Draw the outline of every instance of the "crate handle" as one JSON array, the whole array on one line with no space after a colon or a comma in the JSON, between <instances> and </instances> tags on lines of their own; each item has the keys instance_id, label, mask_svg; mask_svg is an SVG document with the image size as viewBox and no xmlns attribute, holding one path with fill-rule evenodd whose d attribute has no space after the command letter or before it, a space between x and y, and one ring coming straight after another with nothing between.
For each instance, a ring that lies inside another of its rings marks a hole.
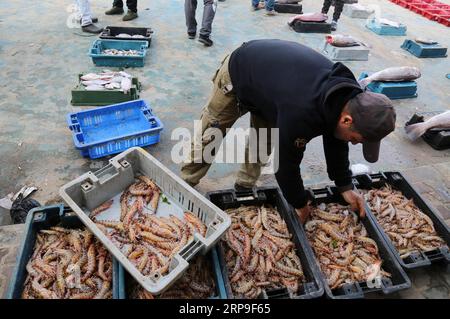
<instances>
[{"instance_id":1,"label":"crate handle","mask_svg":"<svg viewBox=\"0 0 450 319\"><path fill-rule=\"evenodd\" d=\"M316 199L327 198L328 196L328 194L326 193L319 193L317 194L318 193L314 194L314 199Z\"/></svg>"},{"instance_id":2,"label":"crate handle","mask_svg":"<svg viewBox=\"0 0 450 319\"><path fill-rule=\"evenodd\" d=\"M81 132L80 127L80 125L78 124L73 124L75 125L70 125L69 128L71 131L77 132L75 133L79 134Z\"/></svg>"},{"instance_id":3,"label":"crate handle","mask_svg":"<svg viewBox=\"0 0 450 319\"><path fill-rule=\"evenodd\" d=\"M155 119L155 117L150 110L146 109L143 111L144 115L149 122L150 122L150 121Z\"/></svg>"},{"instance_id":4,"label":"crate handle","mask_svg":"<svg viewBox=\"0 0 450 319\"><path fill-rule=\"evenodd\" d=\"M109 164L104 167L92 173L98 178L99 182L100 186L101 185L111 180L117 176L119 175L118 169L111 164Z\"/></svg>"},{"instance_id":5,"label":"crate handle","mask_svg":"<svg viewBox=\"0 0 450 319\"><path fill-rule=\"evenodd\" d=\"M72 114L70 117L69 128L70 129L72 130L72 126L73 127L78 125L79 127L79 122L76 114Z\"/></svg>"},{"instance_id":6,"label":"crate handle","mask_svg":"<svg viewBox=\"0 0 450 319\"><path fill-rule=\"evenodd\" d=\"M366 285L360 286L363 293L367 293L376 292L382 290L384 290L385 287L384 284L380 278L380 287L376 287L370 288Z\"/></svg>"},{"instance_id":7,"label":"crate handle","mask_svg":"<svg viewBox=\"0 0 450 319\"><path fill-rule=\"evenodd\" d=\"M402 176L396 173L392 173L394 174L391 174L391 177L393 181L400 181L404 179L401 177Z\"/></svg>"},{"instance_id":8,"label":"crate handle","mask_svg":"<svg viewBox=\"0 0 450 319\"><path fill-rule=\"evenodd\" d=\"M344 295L348 296L364 298L364 288L362 287L361 286L359 282L353 282L355 283L346 284L341 288L344 292Z\"/></svg>"},{"instance_id":9,"label":"crate handle","mask_svg":"<svg viewBox=\"0 0 450 319\"><path fill-rule=\"evenodd\" d=\"M444 258L448 260L450 259L450 256L448 248L444 247L441 247L431 251L423 252L424 257L431 261L438 260Z\"/></svg>"},{"instance_id":10,"label":"crate handle","mask_svg":"<svg viewBox=\"0 0 450 319\"><path fill-rule=\"evenodd\" d=\"M407 41L404 46L405 49L411 49L412 45L412 41L411 40L407 40Z\"/></svg>"},{"instance_id":11,"label":"crate handle","mask_svg":"<svg viewBox=\"0 0 450 319\"><path fill-rule=\"evenodd\" d=\"M91 49L91 53L96 54L98 50L99 52L100 50L99 45L100 44L96 41L92 47Z\"/></svg>"},{"instance_id":12,"label":"crate handle","mask_svg":"<svg viewBox=\"0 0 450 319\"><path fill-rule=\"evenodd\" d=\"M334 194L332 192L330 187L328 186L325 188L311 191L313 192L314 199L326 198L327 197Z\"/></svg>"},{"instance_id":13,"label":"crate handle","mask_svg":"<svg viewBox=\"0 0 450 319\"><path fill-rule=\"evenodd\" d=\"M203 243L194 237L194 240L189 243L184 247L180 250L178 254L184 259L187 261L188 261L202 248L203 244Z\"/></svg>"},{"instance_id":14,"label":"crate handle","mask_svg":"<svg viewBox=\"0 0 450 319\"><path fill-rule=\"evenodd\" d=\"M380 173L376 173L378 174L373 174L369 175L369 178L372 183L375 183L381 181L381 179L385 176Z\"/></svg>"},{"instance_id":15,"label":"crate handle","mask_svg":"<svg viewBox=\"0 0 450 319\"><path fill-rule=\"evenodd\" d=\"M288 290L287 288L278 288L280 289L275 289L267 291L266 292L267 299L291 299L291 295Z\"/></svg>"},{"instance_id":16,"label":"crate handle","mask_svg":"<svg viewBox=\"0 0 450 319\"><path fill-rule=\"evenodd\" d=\"M253 189L252 190L246 191L235 191L235 195L236 201L242 201L253 200L257 199L257 197Z\"/></svg>"}]
</instances>

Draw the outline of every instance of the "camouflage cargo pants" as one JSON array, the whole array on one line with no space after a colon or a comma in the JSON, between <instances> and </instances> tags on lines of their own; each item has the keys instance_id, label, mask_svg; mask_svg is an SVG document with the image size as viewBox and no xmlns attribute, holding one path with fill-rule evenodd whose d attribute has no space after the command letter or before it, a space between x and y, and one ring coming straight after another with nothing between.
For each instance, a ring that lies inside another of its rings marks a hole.
<instances>
[{"instance_id":1,"label":"camouflage cargo pants","mask_svg":"<svg viewBox=\"0 0 450 319\"><path fill-rule=\"evenodd\" d=\"M212 163L205 162L203 156L205 148L214 141L214 136L208 133L208 128L216 128L220 130L224 138L228 128L231 128L238 118L248 112L239 108L237 99L232 87L230 75L228 69L229 55L222 62L221 66L216 72L213 78L214 87L210 97L203 109L200 117L201 125L201 143L192 142L191 151L188 162L183 164L181 168L181 177L188 183L193 186L199 183L201 179L205 176ZM241 164L240 170L237 175L236 183L244 187L253 187L261 174L261 167L267 163L258 156L256 161L249 161L249 145L247 141L245 152L245 163ZM259 128L268 128L267 133L266 150L272 150L271 144L270 127L267 121L251 113L250 118L250 125L257 130L256 138L259 139ZM195 154L201 154L202 158L195 158ZM201 148L201 153L198 149Z\"/></svg>"}]
</instances>

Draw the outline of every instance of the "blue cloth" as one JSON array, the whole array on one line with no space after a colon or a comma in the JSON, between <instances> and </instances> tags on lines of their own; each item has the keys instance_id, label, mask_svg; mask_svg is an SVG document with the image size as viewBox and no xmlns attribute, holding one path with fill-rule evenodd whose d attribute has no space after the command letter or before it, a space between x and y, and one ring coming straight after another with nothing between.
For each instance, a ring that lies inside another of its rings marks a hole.
<instances>
[{"instance_id":1,"label":"blue cloth","mask_svg":"<svg viewBox=\"0 0 450 319\"><path fill-rule=\"evenodd\" d=\"M265 7L267 11L272 11L274 10L275 0L266 0L265 3ZM257 7L258 6L260 1L258 0L252 0L252 5L253 7Z\"/></svg>"}]
</instances>

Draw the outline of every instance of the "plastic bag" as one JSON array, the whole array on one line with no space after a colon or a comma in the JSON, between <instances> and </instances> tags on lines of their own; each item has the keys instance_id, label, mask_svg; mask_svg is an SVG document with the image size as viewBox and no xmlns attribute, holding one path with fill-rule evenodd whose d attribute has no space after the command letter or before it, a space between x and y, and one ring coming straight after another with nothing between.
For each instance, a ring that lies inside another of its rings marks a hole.
<instances>
[{"instance_id":1,"label":"plastic bag","mask_svg":"<svg viewBox=\"0 0 450 319\"><path fill-rule=\"evenodd\" d=\"M10 210L10 214L13 224L16 224L25 223L26 218L29 211L34 208L36 207L40 207L41 205L39 202L31 198L26 198L24 199L22 194L20 194L15 201L14 201Z\"/></svg>"}]
</instances>

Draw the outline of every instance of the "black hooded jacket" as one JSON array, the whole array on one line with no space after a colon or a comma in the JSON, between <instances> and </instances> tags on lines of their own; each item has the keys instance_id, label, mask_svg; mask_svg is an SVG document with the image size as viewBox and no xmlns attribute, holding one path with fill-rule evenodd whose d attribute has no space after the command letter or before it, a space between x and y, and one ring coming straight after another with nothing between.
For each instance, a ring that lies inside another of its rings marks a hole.
<instances>
[{"instance_id":1,"label":"black hooded jacket","mask_svg":"<svg viewBox=\"0 0 450 319\"><path fill-rule=\"evenodd\" d=\"M276 176L279 185L287 201L296 208L304 207L307 200L300 172L300 166L306 143L316 136L322 135L328 174L338 187L347 188L351 183L348 155L348 143L335 138L333 134L340 114L347 101L363 91L352 73L344 64L332 62L317 52L299 43L279 40L255 40L245 43L231 54L229 65L229 71L234 91L240 103L251 112L260 115L274 127L279 128L279 166Z\"/></svg>"}]
</instances>

